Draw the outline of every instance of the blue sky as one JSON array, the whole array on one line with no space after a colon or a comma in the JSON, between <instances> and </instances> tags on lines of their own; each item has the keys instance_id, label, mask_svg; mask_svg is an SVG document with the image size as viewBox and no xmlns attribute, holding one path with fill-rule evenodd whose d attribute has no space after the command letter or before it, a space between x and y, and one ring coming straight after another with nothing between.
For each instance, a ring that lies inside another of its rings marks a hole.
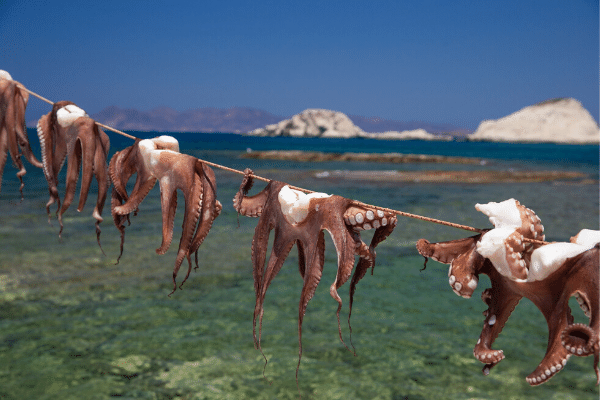
<instances>
[{"instance_id":1,"label":"blue sky","mask_svg":"<svg viewBox=\"0 0 600 400\"><path fill-rule=\"evenodd\" d=\"M476 129L480 121L504 116L521 108L553 97L575 97L598 121L599 97L599 17L597 0L493 1L326 1L122 1L22 1L0 0L0 67L30 89L54 101L70 99L91 114L113 105L144 110L166 105L180 111L201 107L253 106L286 117L308 108L325 108L352 114L406 121L419 120ZM32 97L27 112L27 120L36 120L50 109L48 105Z\"/></svg>"}]
</instances>

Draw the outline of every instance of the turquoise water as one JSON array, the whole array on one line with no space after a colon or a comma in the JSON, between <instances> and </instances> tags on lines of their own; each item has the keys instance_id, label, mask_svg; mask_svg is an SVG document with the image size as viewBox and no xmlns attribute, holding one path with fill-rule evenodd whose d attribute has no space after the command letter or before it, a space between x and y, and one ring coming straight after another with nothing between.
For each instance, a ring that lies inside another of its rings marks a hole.
<instances>
[{"instance_id":1,"label":"turquoise water","mask_svg":"<svg viewBox=\"0 0 600 400\"><path fill-rule=\"evenodd\" d=\"M598 399L592 358L572 357L564 370L542 386L530 387L524 380L544 356L548 331L542 315L526 298L518 305L494 347L505 351L506 358L486 377L481 374L482 365L471 353L480 332L486 307L479 296L490 283L484 276L470 301L454 295L447 282L447 266L431 261L425 271L413 244L422 237L435 241L464 237L470 233L411 219L401 219L394 233L379 246L374 276L367 275L357 287L352 318L352 339L357 351L356 357L339 342L335 313L337 304L328 293L336 274L336 254L328 238L324 276L307 310L303 327L303 355L296 387L295 371L298 360L297 310L302 282L294 250L266 294L262 345L268 361L263 378L263 357L252 345L252 315L254 303L250 246L257 219L237 217L230 203L242 177L216 169L218 197L225 207L200 250L200 269L193 271L183 288L168 298L177 243L162 257L153 252L160 245L161 219L158 187L152 190L127 229L125 251L120 263L115 265L120 240L107 207L104 212L102 242L106 257L97 247L92 214L94 195L90 194L86 208L79 214L73 206L66 212L63 239L59 242L57 222L48 225L44 207L48 194L41 171L28 167L24 201L20 201L15 170L6 166L0 200L0 398L97 399L116 397L135 399L233 399L250 398L273 399L303 398L416 399ZM414 169L457 168L443 165L396 165L361 163L328 163L316 165L239 159L245 149L309 148L317 142L250 138L235 135L205 136L216 140L204 144L181 143L184 152L238 169L250 167L262 176L391 208L477 227L489 227L488 219L472 205L514 197L537 212L545 226L548 240L566 240L583 228L598 229L598 184L554 182L531 184L466 185L399 184L317 179L314 171L333 169ZM480 154L495 161L479 168L556 168L581 171L597 179L597 146L497 145L470 143L435 144L420 142L394 142L359 141L356 146L367 152L390 151L455 155ZM325 151L357 151L338 143L322 142ZM347 316L348 283L340 291ZM585 321L574 300L572 306L576 320ZM181 204L174 238L181 236ZM349 330L342 317L344 339L349 342ZM114 139L111 153L118 149L120 139ZM363 240L370 240L370 233L363 233ZM264 186L257 181L255 192Z\"/></svg>"}]
</instances>

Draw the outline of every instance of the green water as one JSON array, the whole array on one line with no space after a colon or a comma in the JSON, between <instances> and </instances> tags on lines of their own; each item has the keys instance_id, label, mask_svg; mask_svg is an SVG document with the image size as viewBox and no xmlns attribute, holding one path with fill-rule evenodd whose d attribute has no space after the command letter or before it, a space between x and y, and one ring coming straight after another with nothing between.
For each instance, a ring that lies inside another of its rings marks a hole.
<instances>
[{"instance_id":1,"label":"green water","mask_svg":"<svg viewBox=\"0 0 600 400\"><path fill-rule=\"evenodd\" d=\"M254 300L250 246L257 219L236 216L230 204L241 177L217 170L218 197L225 207L200 250L201 266L171 298L171 273L180 234L182 203L171 250L161 257L153 251L160 245L161 220L158 187L149 194L127 231L124 255L117 266L119 239L108 208L104 211L102 242L106 256L97 248L92 215L94 196L90 195L85 211L78 214L74 206L66 212L63 239L58 241L56 220L49 227L44 207L48 194L41 173L30 168L26 177L25 200L20 202L13 168L6 166L0 204L0 399L103 399L114 397L133 399L296 399L299 394L308 399L598 399L592 358L572 357L564 370L542 386L530 387L524 379L544 357L548 331L542 315L526 298L517 307L494 347L505 351L506 358L486 376L481 375L482 364L471 355L481 329L485 307L479 296L490 282L483 276L472 300L456 297L447 283L447 266L431 261L422 273L422 259L413 247L421 236L434 242L467 236L469 232L402 218L392 236L378 247L377 265L373 276L367 275L358 286L351 320L356 357L339 341L335 313L337 304L328 293L336 274L336 256L331 241L327 240L325 272L320 285L308 306L303 327L303 354L297 388L295 377L298 354L297 317L301 284L294 250L266 296L262 346L268 361L263 378L264 359L253 346L252 319ZM549 240L566 240L583 228L598 229L598 186L549 183L508 185L376 185L365 182L319 181L305 170L280 170L263 164L231 159L231 164L246 164L258 169L261 175L379 205L477 227L489 227L488 218L474 210L473 204L515 198L538 213L544 224ZM348 283L340 291L347 315ZM349 343L349 328L342 317L343 338ZM575 319L584 322L583 314L573 301ZM370 233L363 233L363 240L370 240Z\"/></svg>"}]
</instances>

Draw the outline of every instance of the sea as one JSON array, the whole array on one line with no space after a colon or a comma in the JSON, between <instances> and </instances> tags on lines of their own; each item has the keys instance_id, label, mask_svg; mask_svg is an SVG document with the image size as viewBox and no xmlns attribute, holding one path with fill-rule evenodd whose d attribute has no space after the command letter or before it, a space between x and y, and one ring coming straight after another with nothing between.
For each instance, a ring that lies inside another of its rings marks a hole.
<instances>
[{"instance_id":1,"label":"sea","mask_svg":"<svg viewBox=\"0 0 600 400\"><path fill-rule=\"evenodd\" d=\"M400 216L394 233L377 247L376 267L356 287L350 330L348 323L348 282L339 291L344 303L341 315L343 339L353 353L339 340L335 303L328 291L335 278L337 258L332 241L327 237L323 278L303 317L302 358L299 364L298 311L302 281L298 269L297 253L294 249L267 291L261 344L265 357L253 346L252 319L255 301L250 248L258 219L238 216L231 204L243 176L215 167L218 198L224 207L199 251L199 268L192 271L186 283L171 296L173 266L180 236L184 201L180 193L173 244L166 254L157 256L162 224L158 184L148 195L126 229L123 257L118 261L120 238L110 216L110 193L103 211L101 249L97 244L92 211L96 200L95 185L81 213L72 205L63 217L64 227L61 239L53 208L50 223L45 208L49 193L42 172L28 164L22 200L18 181L9 160L4 170L0 199L0 398L5 399L576 399L599 399L592 357L572 357L564 369L542 386L530 387L524 379L545 356L549 331L541 312L526 298L519 303L493 347L507 356L485 376L473 350L483 326L485 306L480 295L491 283L483 275L471 300L456 296L448 284L448 266L432 261L425 263L414 247L417 240L442 241L471 236L471 232ZM256 174L311 190L333 194L384 207L479 228L491 227L487 217L474 209L475 204L514 198L536 212L545 227L547 241L566 241L582 229L599 229L598 145L517 144L469 142L383 141L364 139L314 139L253 137L231 134L168 133L179 140L181 152L240 171L250 167ZM411 183L327 178L323 171L465 170L550 170L582 172L585 179L530 183ZM312 163L246 159L245 153L265 150L421 154L474 157L482 161L473 165L415 163L335 162ZM111 155L133 142L108 131L111 139ZM587 322L574 299L570 303L576 322ZM145 139L166 133L127 132ZM35 153L39 155L35 130L28 129ZM250 194L258 193L266 184L257 180ZM176 278L180 283L187 271L185 262ZM64 193L64 170L60 179L59 193ZM368 230L361 235L367 243L373 232Z\"/></svg>"}]
</instances>

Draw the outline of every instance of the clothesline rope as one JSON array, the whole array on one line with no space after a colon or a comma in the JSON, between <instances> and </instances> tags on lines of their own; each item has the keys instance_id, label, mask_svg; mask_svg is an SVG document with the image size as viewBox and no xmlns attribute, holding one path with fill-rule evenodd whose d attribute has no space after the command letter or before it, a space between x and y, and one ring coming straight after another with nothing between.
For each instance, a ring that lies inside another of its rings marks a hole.
<instances>
[{"instance_id":1,"label":"clothesline rope","mask_svg":"<svg viewBox=\"0 0 600 400\"><path fill-rule=\"evenodd\" d=\"M483 230L468 226L454 223L438 219L422 216L388 208L372 205L359 201L353 200L355 204L388 212L401 216L448 226L459 229L480 233L484 232ZM208 165L227 171L243 175L246 174L242 171L238 170L204 160L200 159L199 160ZM98 122L94 121L98 126L131 139L136 140L139 138ZM52 105L55 103L28 89L21 85L18 86L30 94ZM548 242L527 238L523 238L523 241L544 245L550 243ZM290 185L288 185L290 188L301 191L305 193L314 193L314 191ZM253 174L249 175L256 179L266 182L270 182L272 180Z\"/></svg>"}]
</instances>

